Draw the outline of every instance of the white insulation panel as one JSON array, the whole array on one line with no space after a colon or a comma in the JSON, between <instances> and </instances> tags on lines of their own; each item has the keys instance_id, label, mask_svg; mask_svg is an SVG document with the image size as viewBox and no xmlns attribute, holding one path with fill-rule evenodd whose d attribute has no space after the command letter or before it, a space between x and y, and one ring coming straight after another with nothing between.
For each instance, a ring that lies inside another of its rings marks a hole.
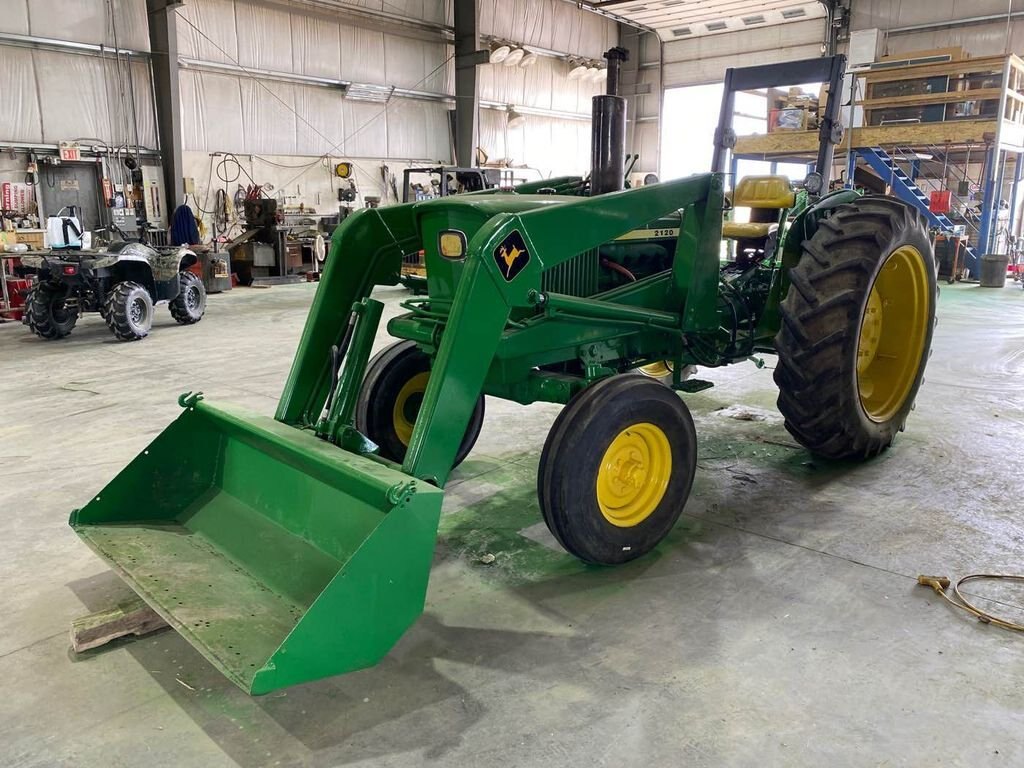
<instances>
[{"instance_id":1,"label":"white insulation panel","mask_svg":"<svg viewBox=\"0 0 1024 768\"><path fill-rule=\"evenodd\" d=\"M480 146L485 149L491 161L506 159L510 164L536 169L542 177L554 175L585 174L590 168L590 123L586 121L560 119L535 115L528 115L524 124L513 128L507 128L507 114L500 110L482 109L480 115Z\"/></svg>"},{"instance_id":2,"label":"white insulation panel","mask_svg":"<svg viewBox=\"0 0 1024 768\"><path fill-rule=\"evenodd\" d=\"M84 138L115 145L136 142L136 130L131 124L132 101L129 74L134 91L134 110L138 123L138 142L153 149L157 144L148 61L137 58L130 63L122 58L123 95L119 86L116 61L91 54L29 49L0 44L0 80L4 85L5 104L17 106L0 110L0 141L48 143ZM1 0L0 32L113 47L115 24L119 48L145 52L149 50L145 0L74 0Z\"/></svg>"},{"instance_id":3,"label":"white insulation panel","mask_svg":"<svg viewBox=\"0 0 1024 768\"><path fill-rule=\"evenodd\" d=\"M576 54L597 59L609 48L618 44L617 24L611 20L595 14L579 10L564 0L478 0L478 30L481 35L495 37L527 46L532 45L570 54Z\"/></svg>"},{"instance_id":4,"label":"white insulation panel","mask_svg":"<svg viewBox=\"0 0 1024 768\"><path fill-rule=\"evenodd\" d=\"M445 63L451 54L450 46L440 41L434 42L391 34L304 12L300 5L290 10L253 4L240 0L190 0L178 11L179 55L186 59L241 66L246 68L443 93L451 93L453 68Z\"/></svg>"},{"instance_id":5,"label":"white insulation panel","mask_svg":"<svg viewBox=\"0 0 1024 768\"><path fill-rule=\"evenodd\" d=\"M297 84L203 71L183 70L181 76L181 97L184 134L183 145L186 150L264 155L312 155L327 153L357 157L386 157L428 159L446 161L450 158L448 108L445 104L394 97L388 104L353 101L343 97L339 89Z\"/></svg>"},{"instance_id":6,"label":"white insulation panel","mask_svg":"<svg viewBox=\"0 0 1024 768\"><path fill-rule=\"evenodd\" d=\"M290 83L264 77L186 69L181 76L185 149L269 155L313 155L329 152L360 157L404 157L447 161L451 155L446 104L393 98L387 105L346 100L338 88ZM285 10L232 0L191 0L178 13L179 52L183 58L281 73L447 94L452 93L451 49L446 43L419 40L306 13L298 6ZM400 9L387 2L388 12L422 15L425 5L431 18L443 13L443 4L417 0ZM381 10L380 2L349 3L373 10Z\"/></svg>"},{"instance_id":7,"label":"white insulation panel","mask_svg":"<svg viewBox=\"0 0 1024 768\"><path fill-rule=\"evenodd\" d=\"M118 85L115 60L95 56L0 46L0 82L6 83L5 94L10 104L17 104L19 109L0 109L0 141L53 144L64 140L85 139L97 140L111 145L136 144L135 131L131 124L132 97L127 74L130 70L134 92L134 110L138 123L138 142L145 147L155 147L157 143L148 64L144 61L122 62L125 86L123 95Z\"/></svg>"},{"instance_id":8,"label":"white insulation panel","mask_svg":"<svg viewBox=\"0 0 1024 768\"><path fill-rule=\"evenodd\" d=\"M0 32L28 35L92 44L113 44L113 23L116 22L117 42L122 49L149 51L149 44L145 0L111 0L108 8L108 0L0 0Z\"/></svg>"}]
</instances>

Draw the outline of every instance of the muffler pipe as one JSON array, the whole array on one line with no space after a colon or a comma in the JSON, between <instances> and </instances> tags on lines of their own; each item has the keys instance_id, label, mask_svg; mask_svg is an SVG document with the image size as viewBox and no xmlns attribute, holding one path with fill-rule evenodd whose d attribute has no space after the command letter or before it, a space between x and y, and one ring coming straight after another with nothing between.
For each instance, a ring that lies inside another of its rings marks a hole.
<instances>
[{"instance_id":1,"label":"muffler pipe","mask_svg":"<svg viewBox=\"0 0 1024 768\"><path fill-rule=\"evenodd\" d=\"M603 55L607 60L607 83L606 94L594 96L592 102L591 168L590 195L597 195L624 189L625 163L626 99L619 95L619 88L621 64L628 59L628 51L620 46L609 50Z\"/></svg>"}]
</instances>

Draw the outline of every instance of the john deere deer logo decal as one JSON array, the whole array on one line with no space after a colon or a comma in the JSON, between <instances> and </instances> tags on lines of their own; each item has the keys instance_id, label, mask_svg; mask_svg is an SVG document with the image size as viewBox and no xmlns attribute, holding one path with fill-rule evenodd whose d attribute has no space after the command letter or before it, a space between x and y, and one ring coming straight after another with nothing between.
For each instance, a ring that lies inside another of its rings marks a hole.
<instances>
[{"instance_id":1,"label":"john deere deer logo decal","mask_svg":"<svg viewBox=\"0 0 1024 768\"><path fill-rule=\"evenodd\" d=\"M511 281L518 275L530 260L530 255L522 236L518 230L513 230L494 251L494 258L500 272L506 281Z\"/></svg>"}]
</instances>

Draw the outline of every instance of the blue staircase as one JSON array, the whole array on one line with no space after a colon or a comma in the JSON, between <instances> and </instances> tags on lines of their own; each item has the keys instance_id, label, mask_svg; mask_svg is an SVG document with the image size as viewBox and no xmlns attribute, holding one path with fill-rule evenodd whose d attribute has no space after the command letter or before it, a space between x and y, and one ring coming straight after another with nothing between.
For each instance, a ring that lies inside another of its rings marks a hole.
<instances>
[{"instance_id":1,"label":"blue staircase","mask_svg":"<svg viewBox=\"0 0 1024 768\"><path fill-rule=\"evenodd\" d=\"M907 174L900 168L889 154L882 147L868 147L855 150L879 176L890 184L893 194L898 198L913 205L924 215L930 227L951 233L955 227L953 223L946 215L933 213L929 207L929 199ZM965 264L973 270L979 264L977 256L971 247L965 245L964 250L966 257Z\"/></svg>"}]
</instances>

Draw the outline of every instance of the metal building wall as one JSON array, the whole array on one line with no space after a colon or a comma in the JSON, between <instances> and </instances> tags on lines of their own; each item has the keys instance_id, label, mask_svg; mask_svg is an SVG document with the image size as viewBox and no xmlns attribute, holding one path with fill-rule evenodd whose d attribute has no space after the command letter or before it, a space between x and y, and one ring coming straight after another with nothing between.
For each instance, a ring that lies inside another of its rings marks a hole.
<instances>
[{"instance_id":1,"label":"metal building wall","mask_svg":"<svg viewBox=\"0 0 1024 768\"><path fill-rule=\"evenodd\" d=\"M1024 0L935 0L858 0L852 5L851 30L878 28L884 32L884 54L896 54L944 47L961 46L973 56L998 55L1004 53L1024 53ZM1008 21L1006 17L1008 8L1014 16Z\"/></svg>"}]
</instances>

